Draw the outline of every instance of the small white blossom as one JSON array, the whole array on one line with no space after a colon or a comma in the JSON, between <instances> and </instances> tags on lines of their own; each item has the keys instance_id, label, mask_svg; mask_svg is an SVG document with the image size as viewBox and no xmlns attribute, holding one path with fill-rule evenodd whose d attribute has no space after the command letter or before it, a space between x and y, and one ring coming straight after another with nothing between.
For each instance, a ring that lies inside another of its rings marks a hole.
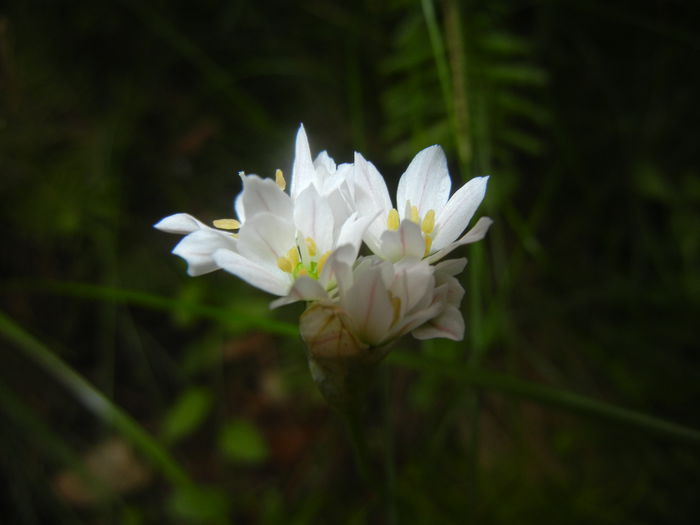
<instances>
[{"instance_id":1,"label":"small white blossom","mask_svg":"<svg viewBox=\"0 0 700 525\"><path fill-rule=\"evenodd\" d=\"M360 258L356 263L349 247L340 247L328 260L324 270L326 281L336 285L329 290L324 288L316 281L308 278L301 278L296 281L288 297L272 302L273 307L282 305L293 300L315 301L311 308L317 308L319 315L326 316L331 312L340 317L344 327L360 344L375 348L387 345L410 331L418 338L444 337L459 340L463 337L464 324L458 308L464 291L453 275L465 267L466 259L444 262L437 266L430 265L425 260L406 258L394 263L372 256ZM313 338L313 344L345 344L351 339L337 340L328 334L315 337L312 329L302 331L302 336L308 341ZM307 320L314 327L317 323Z\"/></svg>"},{"instance_id":2,"label":"small white blossom","mask_svg":"<svg viewBox=\"0 0 700 525\"><path fill-rule=\"evenodd\" d=\"M471 230L459 237L470 221L485 195L488 177L477 177L470 180L450 197L451 182L444 152L440 146L435 145L427 148L417 154L399 180L396 198L396 207L392 207L387 187L380 173L360 155L356 154L352 174L353 197L359 214L373 216L379 214L368 227L364 240L374 253L389 261L397 261L404 257L426 258L427 262L436 262L461 245L478 241L484 237L492 221L485 217L480 218Z\"/></svg>"},{"instance_id":3,"label":"small white blossom","mask_svg":"<svg viewBox=\"0 0 700 525\"><path fill-rule=\"evenodd\" d=\"M344 173L350 169L348 165L337 167L332 159L323 151L313 163L303 125L297 135L290 194L285 193L286 181L279 169L274 180L242 174L243 190L234 203L238 219L225 219L213 222L215 227L238 230L237 234L207 226L189 215L177 214L161 220L154 227L172 233L188 234L172 252L187 260L189 275L199 275L221 268L274 295L286 296L296 279L305 276L315 280L321 279L323 287L328 284L322 276L323 266L334 249L345 244L356 258L366 227L374 217L367 215L359 216L347 201L349 191Z\"/></svg>"}]
</instances>

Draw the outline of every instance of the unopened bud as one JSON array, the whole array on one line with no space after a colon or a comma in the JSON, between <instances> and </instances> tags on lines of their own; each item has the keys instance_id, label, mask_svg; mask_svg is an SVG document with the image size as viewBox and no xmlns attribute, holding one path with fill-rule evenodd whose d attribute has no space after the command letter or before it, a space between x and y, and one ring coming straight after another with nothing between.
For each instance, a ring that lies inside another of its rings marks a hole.
<instances>
[{"instance_id":1,"label":"unopened bud","mask_svg":"<svg viewBox=\"0 0 700 525\"><path fill-rule=\"evenodd\" d=\"M343 410L350 405L361 404L365 393L371 383L371 372L380 358L380 352L359 340L354 333L352 323L346 312L341 308L334 304L313 303L300 317L300 333L306 345L311 374L319 389L329 403Z\"/></svg>"}]
</instances>

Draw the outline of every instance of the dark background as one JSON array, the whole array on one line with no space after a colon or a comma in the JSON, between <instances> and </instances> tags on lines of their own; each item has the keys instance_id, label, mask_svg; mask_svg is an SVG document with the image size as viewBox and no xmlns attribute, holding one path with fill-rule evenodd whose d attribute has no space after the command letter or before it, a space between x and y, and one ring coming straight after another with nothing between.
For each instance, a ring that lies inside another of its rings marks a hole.
<instances>
[{"instance_id":1,"label":"dark background","mask_svg":"<svg viewBox=\"0 0 700 525\"><path fill-rule=\"evenodd\" d=\"M445 62L436 61L423 10L432 3L402 0L343 2L217 1L181 2L11 0L0 9L0 180L2 240L0 309L154 434L197 483L198 490L174 487L103 418L96 417L57 380L56 368L43 368L4 337L0 370L0 464L2 523L390 523L381 496L357 475L344 429L313 388L298 337L276 333L274 322L297 322L299 305L269 313L268 297L222 272L191 279L169 251L178 239L150 228L161 217L184 210L206 221L232 215L232 198L240 191L239 170L271 177L277 167L291 173L294 132L304 122L314 154L326 148L338 162L350 162L354 149L365 154L393 184L416 152L435 142L446 148L455 187L475 175L492 175L481 212L496 221L485 241L462 251L471 259L464 276L467 335L463 343L402 341L396 351L414 352L456 367L468 365L546 384L699 429L700 179L698 171L699 3L690 1L436 1L434 6ZM399 523L695 523L698 517L700 447L609 420L586 417L460 383L429 370L409 371L387 363L364 421L377 470L388 454L396 464L395 505ZM107 486L98 496L90 477Z\"/></svg>"}]
</instances>

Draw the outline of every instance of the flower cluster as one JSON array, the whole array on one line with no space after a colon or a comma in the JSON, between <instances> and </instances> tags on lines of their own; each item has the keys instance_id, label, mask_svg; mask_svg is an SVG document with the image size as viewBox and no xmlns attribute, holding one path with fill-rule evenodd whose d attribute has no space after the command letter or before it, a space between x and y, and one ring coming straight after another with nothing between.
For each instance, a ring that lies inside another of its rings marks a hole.
<instances>
[{"instance_id":1,"label":"flower cluster","mask_svg":"<svg viewBox=\"0 0 700 525\"><path fill-rule=\"evenodd\" d=\"M158 230L185 235L172 252L188 261L188 274L195 276L221 269L238 276L254 286L280 297L271 304L272 308L298 301L307 301L308 307L301 319L301 333L314 363L329 366L334 359L380 360L389 344L408 332L420 339L442 337L460 341L464 333L464 322L458 307L465 292L455 277L466 266L466 259L441 260L459 246L483 239L492 221L482 216L468 232L463 233L485 195L488 177L474 177L450 197L451 183L444 151L435 145L418 153L400 178L394 205L381 173L357 152L352 163L337 165L324 150L313 161L303 125L296 136L295 154L289 191L283 173L278 169L273 179L240 173L244 188L235 200L236 217L217 220L210 227L184 212L169 216L154 225ZM372 255L359 255L363 240Z\"/></svg>"}]
</instances>

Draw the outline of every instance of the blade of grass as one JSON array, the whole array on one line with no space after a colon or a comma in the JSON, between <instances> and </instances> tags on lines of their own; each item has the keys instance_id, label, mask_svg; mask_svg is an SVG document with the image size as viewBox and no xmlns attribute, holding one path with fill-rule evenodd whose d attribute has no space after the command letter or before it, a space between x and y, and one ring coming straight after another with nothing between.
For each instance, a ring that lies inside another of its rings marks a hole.
<instances>
[{"instance_id":1,"label":"blade of grass","mask_svg":"<svg viewBox=\"0 0 700 525\"><path fill-rule=\"evenodd\" d=\"M100 419L113 426L163 474L173 485L185 488L194 486L187 473L161 444L129 415L106 397L46 346L35 338L3 313L0 311L0 334L15 345L75 395L84 406Z\"/></svg>"},{"instance_id":2,"label":"blade of grass","mask_svg":"<svg viewBox=\"0 0 700 525\"><path fill-rule=\"evenodd\" d=\"M547 405L629 426L670 438L681 440L700 445L700 431L640 412L627 409L571 392L524 380L471 367L459 368L449 364L441 364L414 354L395 352L388 357L388 362L394 365L419 370L430 371L472 385Z\"/></svg>"},{"instance_id":3,"label":"blade of grass","mask_svg":"<svg viewBox=\"0 0 700 525\"><path fill-rule=\"evenodd\" d=\"M459 134L454 109L454 101L451 86L451 79L442 32L437 20L434 4L432 0L421 0L421 4L431 46L433 53L437 75L440 84L445 112L450 124L450 127L458 152L463 150L460 146Z\"/></svg>"},{"instance_id":4,"label":"blade of grass","mask_svg":"<svg viewBox=\"0 0 700 525\"><path fill-rule=\"evenodd\" d=\"M243 311L218 308L178 299L172 299L136 290L127 290L120 288L84 283L60 281L41 281L43 282L20 283L16 285L23 290L41 292L125 304L131 304L157 310L186 313L217 321L223 326L237 330L249 328L256 328L275 334L287 336L298 336L298 329L296 325L247 314Z\"/></svg>"},{"instance_id":5,"label":"blade of grass","mask_svg":"<svg viewBox=\"0 0 700 525\"><path fill-rule=\"evenodd\" d=\"M22 431L23 443L33 442L37 450L41 451L42 455L47 455L58 463L68 467L77 473L83 482L90 485L91 489L97 492L103 502L118 499L116 494L112 494L103 481L98 478L86 469L79 455L64 441L63 437L58 434L37 415L10 390L0 383L0 408L13 422L12 428Z\"/></svg>"}]
</instances>

